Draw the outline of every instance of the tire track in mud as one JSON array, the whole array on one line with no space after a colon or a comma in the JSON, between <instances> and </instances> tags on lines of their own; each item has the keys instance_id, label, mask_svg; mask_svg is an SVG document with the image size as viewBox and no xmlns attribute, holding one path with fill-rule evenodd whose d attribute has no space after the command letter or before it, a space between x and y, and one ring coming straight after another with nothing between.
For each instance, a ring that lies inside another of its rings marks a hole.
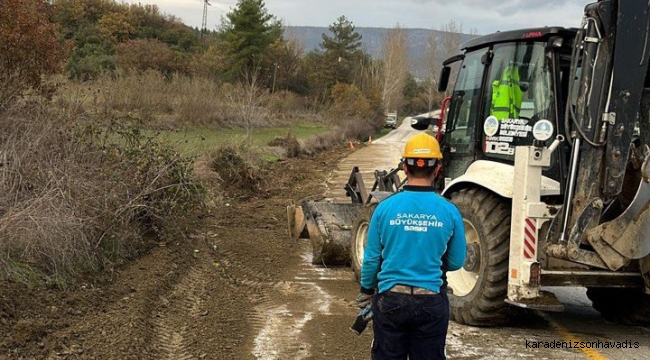
<instances>
[{"instance_id":1,"label":"tire track in mud","mask_svg":"<svg viewBox=\"0 0 650 360\"><path fill-rule=\"evenodd\" d=\"M247 320L256 335L252 344L252 355L259 360L305 359L310 357L313 344L302 332L306 325L316 315L329 315L335 312L342 312L350 307L347 300L330 295L319 284L320 282L340 280L342 276L348 279L351 275L348 269L343 269L339 272L328 268L311 264L311 246L309 242L301 242L299 250L300 254L298 269L292 272L292 279L280 280L263 279L254 269L253 265L238 261L236 252L221 249L222 241L215 239L214 245L219 257L218 262L230 279L233 286L243 286L250 289L247 293L254 312L248 316Z\"/></svg>"},{"instance_id":2,"label":"tire track in mud","mask_svg":"<svg viewBox=\"0 0 650 360\"><path fill-rule=\"evenodd\" d=\"M160 301L163 305L165 311L158 313L152 322L157 344L156 348L161 359L178 360L188 360L198 358L190 350L193 346L188 333L190 329L187 325L179 326L177 319L195 319L205 314L202 309L204 301L201 295L205 293L206 282L204 273L212 270L203 265L197 265L189 270L186 274L174 287L167 298L161 297Z\"/></svg>"},{"instance_id":3,"label":"tire track in mud","mask_svg":"<svg viewBox=\"0 0 650 360\"><path fill-rule=\"evenodd\" d=\"M312 320L317 314L330 315L333 307L337 305L342 308L348 305L346 301L329 295L317 282L327 280L329 275L322 269L312 266L310 256L304 256L298 274L294 279L270 284L270 300L256 307L257 317L264 320L260 323L255 324L257 335L254 341L253 354L258 360L294 359L298 360L310 357L313 344L302 332L308 322ZM303 309L292 305L297 302L308 305ZM311 253L307 246L305 253Z\"/></svg>"}]
</instances>

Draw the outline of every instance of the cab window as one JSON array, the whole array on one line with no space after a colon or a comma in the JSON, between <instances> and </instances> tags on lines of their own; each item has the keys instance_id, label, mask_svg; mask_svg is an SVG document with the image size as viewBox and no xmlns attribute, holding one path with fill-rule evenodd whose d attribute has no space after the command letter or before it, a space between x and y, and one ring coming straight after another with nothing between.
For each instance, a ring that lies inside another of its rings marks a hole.
<instances>
[{"instance_id":1,"label":"cab window","mask_svg":"<svg viewBox=\"0 0 650 360\"><path fill-rule=\"evenodd\" d=\"M482 136L483 151L488 158L497 158L507 160L514 160L514 152L516 146L533 144L532 127L539 119L553 120L554 99L552 89L551 62L550 58L546 57L544 43L508 43L494 46L493 57L489 68L485 103L489 105L484 108Z\"/></svg>"},{"instance_id":2,"label":"cab window","mask_svg":"<svg viewBox=\"0 0 650 360\"><path fill-rule=\"evenodd\" d=\"M475 123L481 101L481 86L484 66L481 62L481 58L484 52L467 54L459 70L452 98L452 108L449 109L446 137L452 153L472 153L475 136Z\"/></svg>"}]
</instances>

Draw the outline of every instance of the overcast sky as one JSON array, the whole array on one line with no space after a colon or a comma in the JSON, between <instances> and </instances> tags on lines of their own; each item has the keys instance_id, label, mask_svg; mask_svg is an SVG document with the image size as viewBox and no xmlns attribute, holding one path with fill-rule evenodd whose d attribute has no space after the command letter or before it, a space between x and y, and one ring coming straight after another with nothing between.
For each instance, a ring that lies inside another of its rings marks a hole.
<instances>
[{"instance_id":1,"label":"overcast sky","mask_svg":"<svg viewBox=\"0 0 650 360\"><path fill-rule=\"evenodd\" d=\"M373 27L392 28L398 25L404 28L418 28L440 30L442 26L452 20L461 25L464 33L475 28L479 34L529 27L552 26L579 27L581 21L584 5L596 1L577 0L344 0L265 0L267 10L288 26L318 26L326 27L335 22L339 16L344 15L357 27ZM139 1L127 0L128 3L156 4L162 12L178 17L187 25L200 28L202 23L203 9L203 0L148 0ZM223 17L235 7L237 0L209 0L207 28L215 31Z\"/></svg>"}]
</instances>

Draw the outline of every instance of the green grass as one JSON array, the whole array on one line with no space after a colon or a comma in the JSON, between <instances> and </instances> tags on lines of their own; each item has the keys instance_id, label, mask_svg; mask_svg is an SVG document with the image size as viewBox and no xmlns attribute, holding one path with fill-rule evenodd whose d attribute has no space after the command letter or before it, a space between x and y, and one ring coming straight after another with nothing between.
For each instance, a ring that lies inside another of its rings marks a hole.
<instances>
[{"instance_id":1,"label":"green grass","mask_svg":"<svg viewBox=\"0 0 650 360\"><path fill-rule=\"evenodd\" d=\"M232 144L239 144L246 141L246 130L242 128L211 127L203 126L204 127L189 128L177 131L164 131L160 132L160 136L173 144L181 153L189 155L197 155L204 154L223 145ZM302 124L288 127L256 128L252 130L252 145L256 147L261 147L265 146L276 137L286 136L290 132L299 139L304 139L329 131L328 127L322 125L310 124Z\"/></svg>"}]
</instances>

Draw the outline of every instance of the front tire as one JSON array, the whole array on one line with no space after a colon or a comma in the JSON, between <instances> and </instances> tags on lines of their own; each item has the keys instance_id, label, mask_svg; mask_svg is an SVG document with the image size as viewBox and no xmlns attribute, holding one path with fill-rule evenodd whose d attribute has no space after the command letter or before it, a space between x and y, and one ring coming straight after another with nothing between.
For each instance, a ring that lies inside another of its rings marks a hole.
<instances>
[{"instance_id":1,"label":"front tire","mask_svg":"<svg viewBox=\"0 0 650 360\"><path fill-rule=\"evenodd\" d=\"M452 318L458 323L477 326L492 326L507 323L509 318L507 305L504 301L507 295L507 285L510 227L511 222L509 201L482 189L465 189L451 195L452 201L459 209L463 218L467 242L467 256L464 266L459 270L447 273L448 287L452 290L449 295Z\"/></svg>"},{"instance_id":2,"label":"front tire","mask_svg":"<svg viewBox=\"0 0 650 360\"><path fill-rule=\"evenodd\" d=\"M358 281L360 278L364 252L367 239L369 224L371 218L378 203L373 203L362 207L359 211L353 223L350 253L351 255L351 266Z\"/></svg>"}]
</instances>

